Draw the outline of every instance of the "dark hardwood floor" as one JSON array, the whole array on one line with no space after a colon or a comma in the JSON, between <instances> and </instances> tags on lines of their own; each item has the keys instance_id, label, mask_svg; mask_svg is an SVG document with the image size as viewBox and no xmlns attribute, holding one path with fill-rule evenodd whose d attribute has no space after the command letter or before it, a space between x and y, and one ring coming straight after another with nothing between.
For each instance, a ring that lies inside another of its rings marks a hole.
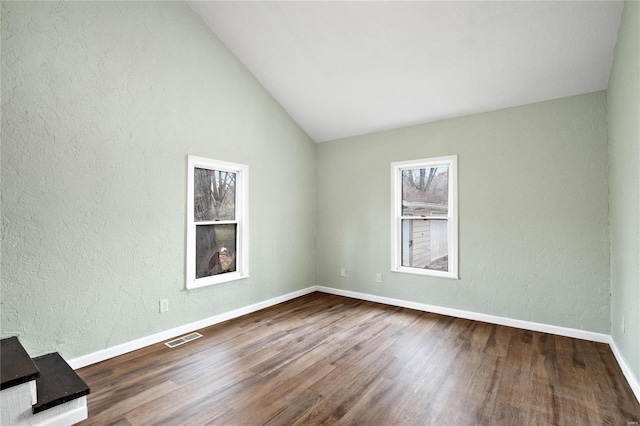
<instances>
[{"instance_id":1,"label":"dark hardwood floor","mask_svg":"<svg viewBox=\"0 0 640 426\"><path fill-rule=\"evenodd\" d=\"M171 350L160 343L77 371L90 386L89 417L82 425L148 425L152 424L183 425L248 425L357 424L382 425L412 424L455 425L492 424L509 425L532 424L611 424L628 425L640 422L640 407L607 345L416 311L320 293L315 293L199 331L205 337Z\"/></svg>"}]
</instances>

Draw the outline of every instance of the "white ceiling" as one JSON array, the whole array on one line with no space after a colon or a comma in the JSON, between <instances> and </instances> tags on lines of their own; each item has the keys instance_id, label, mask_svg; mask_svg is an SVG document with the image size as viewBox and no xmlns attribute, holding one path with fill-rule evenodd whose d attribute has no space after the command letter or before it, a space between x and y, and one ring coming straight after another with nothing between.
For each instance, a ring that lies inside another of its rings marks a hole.
<instances>
[{"instance_id":1,"label":"white ceiling","mask_svg":"<svg viewBox=\"0 0 640 426\"><path fill-rule=\"evenodd\" d=\"M319 142L437 120L493 110L606 89L623 5L620 1L592 2L565 1L561 2L399 2L311 2L227 2L190 0L189 4L314 141Z\"/></svg>"}]
</instances>

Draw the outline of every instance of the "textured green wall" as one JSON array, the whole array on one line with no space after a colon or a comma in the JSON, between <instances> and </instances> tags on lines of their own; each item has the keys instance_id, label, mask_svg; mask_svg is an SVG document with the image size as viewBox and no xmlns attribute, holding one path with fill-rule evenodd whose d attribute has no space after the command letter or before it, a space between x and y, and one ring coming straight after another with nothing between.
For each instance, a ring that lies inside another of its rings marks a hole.
<instances>
[{"instance_id":1,"label":"textured green wall","mask_svg":"<svg viewBox=\"0 0 640 426\"><path fill-rule=\"evenodd\" d=\"M316 284L479 312L605 333L610 333L606 94L597 93L315 145L184 3L162 2L2 2L2 212L1 333L18 334L33 355L56 349L69 359ZM638 315L638 234L640 198L638 134L632 123L638 123L638 3L626 7L609 95L612 213L613 334L637 375L640 326ZM460 218L460 281L390 273L389 209L390 161L458 154ZM251 279L188 292L184 290L186 159L188 153L250 165ZM171 311L158 314L158 299L170 298ZM620 316L626 317L626 334L619 333ZM384 283L375 283L376 272L384 273ZM348 269L348 277L339 277L340 266Z\"/></svg>"},{"instance_id":2,"label":"textured green wall","mask_svg":"<svg viewBox=\"0 0 640 426\"><path fill-rule=\"evenodd\" d=\"M599 92L590 94L319 144L317 148L319 284L376 295L609 334L609 238L608 219L606 94ZM458 154L460 280L441 279L390 272L390 162ZM375 273L384 273L383 283L375 283ZM340 278L340 267L347 268L348 277Z\"/></svg>"},{"instance_id":3,"label":"textured green wall","mask_svg":"<svg viewBox=\"0 0 640 426\"><path fill-rule=\"evenodd\" d=\"M640 3L634 1L625 3L607 95L609 131L609 166L611 249L611 333L622 354L635 374L636 378L640 378L640 118ZM625 326L624 332L621 327L624 320Z\"/></svg>"},{"instance_id":4,"label":"textured green wall","mask_svg":"<svg viewBox=\"0 0 640 426\"><path fill-rule=\"evenodd\" d=\"M315 281L315 145L184 2L2 2L2 249L1 320L2 334L18 334L32 355L55 350L72 358L313 285ZM184 291L186 176L188 154L248 164L250 168L251 279L190 291ZM171 311L159 315L158 300L169 298Z\"/></svg>"}]
</instances>

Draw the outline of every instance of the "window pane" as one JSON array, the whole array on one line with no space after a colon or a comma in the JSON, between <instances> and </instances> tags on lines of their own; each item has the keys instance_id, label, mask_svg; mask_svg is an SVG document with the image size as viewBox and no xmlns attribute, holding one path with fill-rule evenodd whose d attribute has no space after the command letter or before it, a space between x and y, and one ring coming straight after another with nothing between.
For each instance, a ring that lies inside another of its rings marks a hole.
<instances>
[{"instance_id":1,"label":"window pane","mask_svg":"<svg viewBox=\"0 0 640 426\"><path fill-rule=\"evenodd\" d=\"M416 220L406 219L402 221L402 245L401 252L402 266L444 271L448 271L448 251L447 220L441 220L437 219L429 220Z\"/></svg>"},{"instance_id":2,"label":"window pane","mask_svg":"<svg viewBox=\"0 0 640 426\"><path fill-rule=\"evenodd\" d=\"M237 224L225 224L223 225L200 225L196 226L196 278L200 278L210 276L236 271L236 256Z\"/></svg>"},{"instance_id":3,"label":"window pane","mask_svg":"<svg viewBox=\"0 0 640 426\"><path fill-rule=\"evenodd\" d=\"M236 173L216 170L194 168L194 221L235 220L235 195Z\"/></svg>"},{"instance_id":4,"label":"window pane","mask_svg":"<svg viewBox=\"0 0 640 426\"><path fill-rule=\"evenodd\" d=\"M402 170L402 216L447 216L448 210L448 198L449 166L428 168Z\"/></svg>"}]
</instances>

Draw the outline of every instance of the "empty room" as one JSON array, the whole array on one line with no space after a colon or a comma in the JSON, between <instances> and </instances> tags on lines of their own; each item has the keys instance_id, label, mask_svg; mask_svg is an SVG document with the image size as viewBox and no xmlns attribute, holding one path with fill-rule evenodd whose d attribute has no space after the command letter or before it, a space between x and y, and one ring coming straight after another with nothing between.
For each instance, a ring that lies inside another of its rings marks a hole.
<instances>
[{"instance_id":1,"label":"empty room","mask_svg":"<svg viewBox=\"0 0 640 426\"><path fill-rule=\"evenodd\" d=\"M410 2L293 1L267 2L181 1L1 1L1 278L0 299L1 425L285 425L324 424L411 425L640 424L640 1Z\"/></svg>"}]
</instances>

